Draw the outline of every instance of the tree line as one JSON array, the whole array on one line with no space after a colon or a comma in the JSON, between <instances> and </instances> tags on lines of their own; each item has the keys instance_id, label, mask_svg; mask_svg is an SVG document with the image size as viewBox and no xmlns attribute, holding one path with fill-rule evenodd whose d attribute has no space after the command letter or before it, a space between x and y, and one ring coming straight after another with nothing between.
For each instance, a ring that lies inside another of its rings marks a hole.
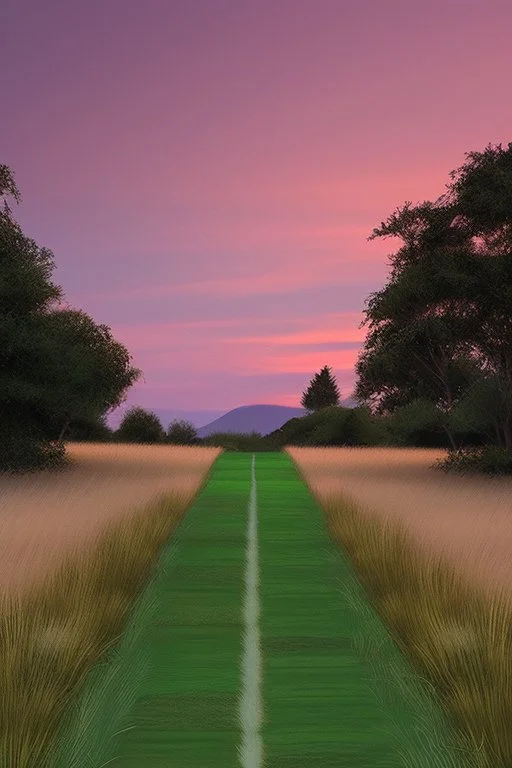
<instances>
[{"instance_id":1,"label":"tree line","mask_svg":"<svg viewBox=\"0 0 512 768\"><path fill-rule=\"evenodd\" d=\"M411 201L398 208L367 238L396 237L403 243L396 253L389 256L391 271L387 285L367 298L364 322L369 329L357 363L355 396L360 405L360 423L379 425L381 440L393 440L393 434L428 430L444 434L453 466L492 452L492 462L512 467L512 142L505 148L490 145L482 152L466 153L466 164L451 173L446 193L435 202L426 201L413 207ZM173 421L166 432L155 415L140 408L129 409L115 434L108 429L105 416L125 401L128 390L143 374L133 366L127 349L113 338L109 326L97 324L84 311L56 306L63 301L63 290L52 282L54 255L23 234L6 200L9 195L19 204L21 196L9 166L0 165L0 197L5 198L0 220L0 469L58 468L67 464L63 439L116 439L131 442L166 442L202 444L189 422ZM312 415L301 422L303 427L315 423L316 414L328 415L331 427L316 427L318 435L329 433L338 445L344 434L332 435L335 421L343 431L338 410L340 394L332 371L325 365L302 395L301 404Z\"/></svg>"}]
</instances>

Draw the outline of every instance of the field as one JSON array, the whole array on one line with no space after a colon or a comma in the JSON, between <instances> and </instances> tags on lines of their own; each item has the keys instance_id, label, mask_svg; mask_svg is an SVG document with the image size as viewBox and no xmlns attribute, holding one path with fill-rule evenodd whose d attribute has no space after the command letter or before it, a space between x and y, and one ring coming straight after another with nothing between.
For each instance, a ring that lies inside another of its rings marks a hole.
<instances>
[{"instance_id":1,"label":"field","mask_svg":"<svg viewBox=\"0 0 512 768\"><path fill-rule=\"evenodd\" d=\"M361 511L365 509L377 512L381 520L397 522L405 528L413 541L428 555L440 555L478 586L489 590L492 595L501 590L512 594L512 478L502 477L495 478L448 475L430 467L435 460L446 455L443 450L386 448L288 448L288 452L303 472L308 485L321 502L333 494L354 500Z\"/></svg>"},{"instance_id":2,"label":"field","mask_svg":"<svg viewBox=\"0 0 512 768\"><path fill-rule=\"evenodd\" d=\"M76 463L72 469L63 473L38 473L31 476L0 475L0 593L21 592L27 585L39 583L76 549L93 545L106 526L125 520L144 503L165 492L171 492L187 499L192 498L220 450L215 448L179 448L169 447L67 443L67 450Z\"/></svg>"},{"instance_id":3,"label":"field","mask_svg":"<svg viewBox=\"0 0 512 768\"><path fill-rule=\"evenodd\" d=\"M10 560L1 564L0 660L3 672L0 712L0 764L6 768L100 768L108 763L123 768L151 766L274 768L351 765L355 768L506 768L512 758L510 735L512 641L509 607L488 598L511 583L506 554L508 480L453 478L428 467L443 452L391 449L289 449L284 453L222 454L216 449L69 444L76 465L64 473L21 478L1 477L2 505L0 543ZM48 631L65 618L67 630L48 644ZM81 644L68 643L71 623L80 627Z\"/></svg>"}]
</instances>

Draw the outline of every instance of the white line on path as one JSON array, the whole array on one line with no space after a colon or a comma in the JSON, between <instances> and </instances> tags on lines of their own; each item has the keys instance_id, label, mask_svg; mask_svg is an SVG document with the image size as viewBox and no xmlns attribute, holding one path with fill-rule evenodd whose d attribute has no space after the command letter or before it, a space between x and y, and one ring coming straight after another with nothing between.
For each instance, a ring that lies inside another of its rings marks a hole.
<instances>
[{"instance_id":1,"label":"white line on path","mask_svg":"<svg viewBox=\"0 0 512 768\"><path fill-rule=\"evenodd\" d=\"M255 455L252 454L252 475L250 492L247 537L245 584L245 595L243 611L244 621L243 650L241 664L241 680L242 688L239 709L239 717L242 733L241 745L238 749L240 763L243 768L263 768L263 745L260 731L263 717L263 707L261 687L261 668L262 664L261 653L259 619L260 612L258 550L258 518L256 492Z\"/></svg>"}]
</instances>

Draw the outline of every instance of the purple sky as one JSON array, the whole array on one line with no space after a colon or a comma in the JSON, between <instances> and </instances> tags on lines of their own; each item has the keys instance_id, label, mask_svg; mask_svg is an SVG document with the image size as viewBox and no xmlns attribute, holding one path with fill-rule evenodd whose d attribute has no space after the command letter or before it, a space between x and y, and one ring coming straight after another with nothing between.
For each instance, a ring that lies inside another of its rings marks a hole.
<instances>
[{"instance_id":1,"label":"purple sky","mask_svg":"<svg viewBox=\"0 0 512 768\"><path fill-rule=\"evenodd\" d=\"M375 2L335 0L88 0L1 0L0 13L2 44L0 162L11 166L22 195L22 205L11 207L25 233L55 253L54 281L63 288L67 302L110 326L116 339L125 344L146 378L131 389L126 404L108 422L115 424L130 404L177 414L221 413L244 404L261 403L300 406L300 395L323 364L333 367L343 397L351 393L354 383L354 364L366 331L358 328L367 295L383 286L389 273L386 255L400 247L397 240L367 242L366 238L399 204L439 198L449 180L449 171L465 162L464 153L512 140L512 102L510 98L512 4L508 0ZM210 419L194 417L197 426Z\"/></svg>"}]
</instances>

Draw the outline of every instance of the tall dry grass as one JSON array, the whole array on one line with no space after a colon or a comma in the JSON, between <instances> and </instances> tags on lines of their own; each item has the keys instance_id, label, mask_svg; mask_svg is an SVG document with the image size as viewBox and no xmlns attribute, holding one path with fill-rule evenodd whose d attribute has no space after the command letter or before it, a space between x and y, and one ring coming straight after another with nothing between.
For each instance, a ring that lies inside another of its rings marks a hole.
<instances>
[{"instance_id":1,"label":"tall dry grass","mask_svg":"<svg viewBox=\"0 0 512 768\"><path fill-rule=\"evenodd\" d=\"M1 562L0 635L0 761L1 768L44 768L51 765L51 751L67 706L96 662L119 640L134 602L149 577L164 544L171 536L207 475L219 449L132 446L76 445L69 445L76 465L64 475L35 475L25 479L1 477L3 527L0 536L8 562ZM15 534L12 549L5 536Z\"/></svg>"},{"instance_id":2,"label":"tall dry grass","mask_svg":"<svg viewBox=\"0 0 512 768\"><path fill-rule=\"evenodd\" d=\"M106 525L129 519L138 506L167 491L185 495L195 491L219 452L216 448L113 444L67 443L66 447L74 465L60 473L37 473L21 476L0 474L0 593L21 592L26 586L39 582L77 548L94 542Z\"/></svg>"},{"instance_id":3,"label":"tall dry grass","mask_svg":"<svg viewBox=\"0 0 512 768\"><path fill-rule=\"evenodd\" d=\"M437 692L443 708L455 726L473 764L490 768L510 768L512 762L512 566L509 556L512 525L509 497L511 479L449 477L430 467L440 452L396 449L313 449L289 448L288 452L325 511L331 537L346 550L376 609L411 662Z\"/></svg>"}]
</instances>

